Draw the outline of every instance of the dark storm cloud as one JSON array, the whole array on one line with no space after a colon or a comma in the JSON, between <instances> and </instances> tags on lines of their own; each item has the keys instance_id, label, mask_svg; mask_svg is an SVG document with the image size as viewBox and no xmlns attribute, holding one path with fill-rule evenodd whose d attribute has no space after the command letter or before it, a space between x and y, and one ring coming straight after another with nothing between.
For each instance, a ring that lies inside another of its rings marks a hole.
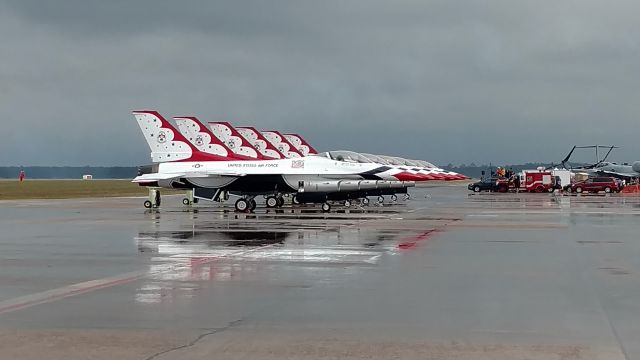
<instances>
[{"instance_id":1,"label":"dark storm cloud","mask_svg":"<svg viewBox=\"0 0 640 360\"><path fill-rule=\"evenodd\" d=\"M138 108L156 108L167 116L194 114L206 120L218 119L301 133L320 150L341 148L426 159L438 163L553 161L561 158L574 143L614 143L624 147L617 154L620 161L638 159L636 120L640 61L640 26L635 18L640 6L633 2L617 2L615 6L597 1L538 2L348 1L187 1L66 1L60 2L0 1L0 29L3 51L0 73L4 140L0 145L0 164L134 164L148 161L148 149L129 112Z\"/></svg>"}]
</instances>

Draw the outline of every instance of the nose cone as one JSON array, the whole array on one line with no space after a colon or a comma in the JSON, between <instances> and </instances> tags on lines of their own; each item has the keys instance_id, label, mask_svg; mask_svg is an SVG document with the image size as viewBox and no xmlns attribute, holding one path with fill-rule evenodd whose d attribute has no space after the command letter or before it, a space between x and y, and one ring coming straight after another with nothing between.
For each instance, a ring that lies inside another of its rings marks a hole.
<instances>
[{"instance_id":1,"label":"nose cone","mask_svg":"<svg viewBox=\"0 0 640 360\"><path fill-rule=\"evenodd\" d=\"M415 182L425 181L426 179L422 176L421 175L407 172L402 172L392 175L400 181L417 181Z\"/></svg>"}]
</instances>

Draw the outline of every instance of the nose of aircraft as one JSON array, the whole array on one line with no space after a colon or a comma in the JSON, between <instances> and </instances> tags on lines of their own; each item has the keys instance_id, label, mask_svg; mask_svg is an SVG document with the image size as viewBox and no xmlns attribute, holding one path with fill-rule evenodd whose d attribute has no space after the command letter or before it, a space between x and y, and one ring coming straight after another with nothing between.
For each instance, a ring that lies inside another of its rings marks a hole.
<instances>
[{"instance_id":1,"label":"nose of aircraft","mask_svg":"<svg viewBox=\"0 0 640 360\"><path fill-rule=\"evenodd\" d=\"M420 174L416 174L407 172L402 172L392 175L400 181L417 181L415 182L425 181L426 179L422 176Z\"/></svg>"}]
</instances>

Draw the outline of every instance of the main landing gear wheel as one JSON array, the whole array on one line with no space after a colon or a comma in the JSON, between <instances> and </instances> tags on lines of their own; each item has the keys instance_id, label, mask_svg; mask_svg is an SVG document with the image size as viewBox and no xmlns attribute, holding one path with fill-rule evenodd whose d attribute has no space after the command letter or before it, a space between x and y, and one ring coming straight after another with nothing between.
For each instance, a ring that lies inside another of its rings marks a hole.
<instances>
[{"instance_id":1,"label":"main landing gear wheel","mask_svg":"<svg viewBox=\"0 0 640 360\"><path fill-rule=\"evenodd\" d=\"M294 195L292 198L292 203L295 204L300 204L300 202L297 195Z\"/></svg>"},{"instance_id":2,"label":"main landing gear wheel","mask_svg":"<svg viewBox=\"0 0 640 360\"><path fill-rule=\"evenodd\" d=\"M285 202L284 198L282 196L278 196L277 199L277 207L279 207L279 208L283 206Z\"/></svg>"},{"instance_id":3,"label":"main landing gear wheel","mask_svg":"<svg viewBox=\"0 0 640 360\"><path fill-rule=\"evenodd\" d=\"M249 201L243 198L241 198L236 201L235 206L236 211L243 212L245 212L249 209L250 205Z\"/></svg>"},{"instance_id":4,"label":"main landing gear wheel","mask_svg":"<svg viewBox=\"0 0 640 360\"><path fill-rule=\"evenodd\" d=\"M143 204L145 208L149 209L153 206L152 205L151 201L147 200L143 202Z\"/></svg>"},{"instance_id":5,"label":"main landing gear wheel","mask_svg":"<svg viewBox=\"0 0 640 360\"><path fill-rule=\"evenodd\" d=\"M329 212L331 210L331 206L330 204L325 202L321 206L322 211L325 213Z\"/></svg>"},{"instance_id":6,"label":"main landing gear wheel","mask_svg":"<svg viewBox=\"0 0 640 360\"><path fill-rule=\"evenodd\" d=\"M256 201L254 200L256 199L252 199L249 201L250 207L249 211L254 211L256 209L257 205Z\"/></svg>"},{"instance_id":7,"label":"main landing gear wheel","mask_svg":"<svg viewBox=\"0 0 640 360\"><path fill-rule=\"evenodd\" d=\"M378 196L377 201L378 199L378 203L382 204L384 201L384 197L382 196Z\"/></svg>"},{"instance_id":8,"label":"main landing gear wheel","mask_svg":"<svg viewBox=\"0 0 640 360\"><path fill-rule=\"evenodd\" d=\"M398 199L397 195L393 194L392 196L391 194L391 198L392 202L396 202Z\"/></svg>"},{"instance_id":9,"label":"main landing gear wheel","mask_svg":"<svg viewBox=\"0 0 640 360\"><path fill-rule=\"evenodd\" d=\"M479 186L475 186L473 190L475 192L480 192L480 190L481 190Z\"/></svg>"},{"instance_id":10,"label":"main landing gear wheel","mask_svg":"<svg viewBox=\"0 0 640 360\"><path fill-rule=\"evenodd\" d=\"M351 202L349 200L345 200L344 204L345 208L346 206L347 208L351 206Z\"/></svg>"},{"instance_id":11,"label":"main landing gear wheel","mask_svg":"<svg viewBox=\"0 0 640 360\"><path fill-rule=\"evenodd\" d=\"M280 202L278 198L274 196L270 196L266 198L266 206L269 208L274 208L278 206Z\"/></svg>"},{"instance_id":12,"label":"main landing gear wheel","mask_svg":"<svg viewBox=\"0 0 640 360\"><path fill-rule=\"evenodd\" d=\"M575 190L576 193L582 193L583 191L583 189L581 187L577 187Z\"/></svg>"},{"instance_id":13,"label":"main landing gear wheel","mask_svg":"<svg viewBox=\"0 0 640 360\"><path fill-rule=\"evenodd\" d=\"M362 204L364 205L368 205L370 201L367 197L366 197L362 199Z\"/></svg>"}]
</instances>

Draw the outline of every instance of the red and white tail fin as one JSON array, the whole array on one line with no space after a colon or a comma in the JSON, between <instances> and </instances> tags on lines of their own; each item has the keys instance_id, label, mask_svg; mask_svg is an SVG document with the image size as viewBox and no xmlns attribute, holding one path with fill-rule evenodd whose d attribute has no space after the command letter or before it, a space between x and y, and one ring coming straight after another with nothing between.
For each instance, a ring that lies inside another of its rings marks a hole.
<instances>
[{"instance_id":1,"label":"red and white tail fin","mask_svg":"<svg viewBox=\"0 0 640 360\"><path fill-rule=\"evenodd\" d=\"M195 117L174 117L179 130L198 150L207 153L222 156L233 157L233 151L230 149L204 125Z\"/></svg>"},{"instance_id":2,"label":"red and white tail fin","mask_svg":"<svg viewBox=\"0 0 640 360\"><path fill-rule=\"evenodd\" d=\"M280 152L284 154L288 158L295 158L303 156L285 137L277 131L263 131L262 134L267 140L277 147Z\"/></svg>"},{"instance_id":3,"label":"red and white tail fin","mask_svg":"<svg viewBox=\"0 0 640 360\"><path fill-rule=\"evenodd\" d=\"M234 153L256 159L272 159L272 157L266 157L259 151L235 128L229 122L212 122L208 122L211 132L227 145Z\"/></svg>"},{"instance_id":4,"label":"red and white tail fin","mask_svg":"<svg viewBox=\"0 0 640 360\"><path fill-rule=\"evenodd\" d=\"M309 144L299 135L295 134L283 134L286 139L301 153L305 156L310 155L317 154L317 151Z\"/></svg>"},{"instance_id":5,"label":"red and white tail fin","mask_svg":"<svg viewBox=\"0 0 640 360\"><path fill-rule=\"evenodd\" d=\"M230 160L226 157L203 153L192 144L161 115L158 112L150 110L142 110L140 111L133 111L133 114L136 119L139 126L143 133L151 151L151 158L153 162L184 161L219 161Z\"/></svg>"},{"instance_id":6,"label":"red and white tail fin","mask_svg":"<svg viewBox=\"0 0 640 360\"><path fill-rule=\"evenodd\" d=\"M264 156L265 156L277 159L283 159L287 157L281 152L259 132L259 131L252 127L237 127L236 130L246 139Z\"/></svg>"}]
</instances>

